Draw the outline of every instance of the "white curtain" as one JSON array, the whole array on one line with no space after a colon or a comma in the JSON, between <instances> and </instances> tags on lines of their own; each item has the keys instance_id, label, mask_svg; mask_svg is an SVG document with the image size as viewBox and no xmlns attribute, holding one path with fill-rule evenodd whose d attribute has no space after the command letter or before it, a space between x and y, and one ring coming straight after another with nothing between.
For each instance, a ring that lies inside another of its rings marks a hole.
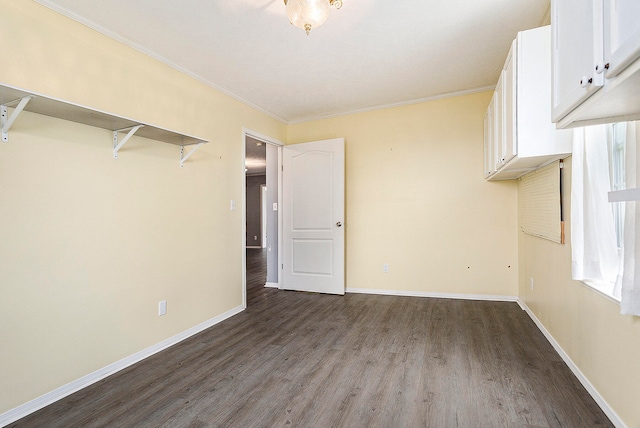
<instances>
[{"instance_id":1,"label":"white curtain","mask_svg":"<svg viewBox=\"0 0 640 428\"><path fill-rule=\"evenodd\" d=\"M571 224L572 268L572 278L576 280L589 280L615 283L618 275L619 261L612 210L608 198L610 184L606 124L574 129L572 161Z\"/></svg>"},{"instance_id":2,"label":"white curtain","mask_svg":"<svg viewBox=\"0 0 640 428\"><path fill-rule=\"evenodd\" d=\"M621 313L640 316L640 205L640 201L628 201L625 207L624 238L623 274L621 282L621 288L617 286L615 291L621 299ZM628 122L627 127L625 163L625 184L628 189L639 187L637 178L640 171L640 163L638 159L640 151L636 150L637 133L635 122Z\"/></svg>"}]
</instances>

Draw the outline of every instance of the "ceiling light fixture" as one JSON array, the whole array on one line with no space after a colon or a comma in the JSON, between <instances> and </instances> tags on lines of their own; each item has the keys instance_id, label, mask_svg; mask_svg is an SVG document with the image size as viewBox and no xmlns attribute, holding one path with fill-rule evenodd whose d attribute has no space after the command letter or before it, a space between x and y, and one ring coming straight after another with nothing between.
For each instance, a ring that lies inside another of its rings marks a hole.
<instances>
[{"instance_id":1,"label":"ceiling light fixture","mask_svg":"<svg viewBox=\"0 0 640 428\"><path fill-rule=\"evenodd\" d=\"M342 5L342 0L284 0L287 15L291 23L297 27L303 29L308 36L312 28L316 28L323 24L328 18L330 7L333 6L337 9L340 9Z\"/></svg>"}]
</instances>

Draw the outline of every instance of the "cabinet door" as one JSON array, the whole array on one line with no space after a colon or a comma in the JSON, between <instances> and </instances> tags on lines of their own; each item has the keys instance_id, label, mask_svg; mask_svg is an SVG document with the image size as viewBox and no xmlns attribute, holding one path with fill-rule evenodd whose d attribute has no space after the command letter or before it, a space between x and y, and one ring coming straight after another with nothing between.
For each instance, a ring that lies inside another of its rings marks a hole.
<instances>
[{"instance_id":1,"label":"cabinet door","mask_svg":"<svg viewBox=\"0 0 640 428\"><path fill-rule=\"evenodd\" d=\"M489 105L486 112L484 120L484 175L486 179L492 174L494 170L493 151L493 99Z\"/></svg>"},{"instance_id":2,"label":"cabinet door","mask_svg":"<svg viewBox=\"0 0 640 428\"><path fill-rule=\"evenodd\" d=\"M517 44L515 39L505 63L502 80L503 118L502 123L504 130L502 145L502 163L507 163L516 156L517 152L518 139L516 132L517 109L516 98L516 84Z\"/></svg>"},{"instance_id":3,"label":"cabinet door","mask_svg":"<svg viewBox=\"0 0 640 428\"><path fill-rule=\"evenodd\" d=\"M496 87L493 98L493 129L494 151L493 157L496 171L500 169L503 165L502 158L503 160L503 151L504 147L503 145L504 133L503 122L504 112L503 91L502 84L504 75L504 71L503 71Z\"/></svg>"},{"instance_id":4,"label":"cabinet door","mask_svg":"<svg viewBox=\"0 0 640 428\"><path fill-rule=\"evenodd\" d=\"M614 77L622 71L640 56L640 1L636 0L600 0L604 2L604 64L607 64L606 77L610 78Z\"/></svg>"},{"instance_id":5,"label":"cabinet door","mask_svg":"<svg viewBox=\"0 0 640 428\"><path fill-rule=\"evenodd\" d=\"M552 116L553 122L557 122L600 88L604 82L604 75L596 73L595 66L603 61L603 36L601 23L603 19L602 0L552 0L552 50L553 62L552 103L553 107Z\"/></svg>"}]
</instances>

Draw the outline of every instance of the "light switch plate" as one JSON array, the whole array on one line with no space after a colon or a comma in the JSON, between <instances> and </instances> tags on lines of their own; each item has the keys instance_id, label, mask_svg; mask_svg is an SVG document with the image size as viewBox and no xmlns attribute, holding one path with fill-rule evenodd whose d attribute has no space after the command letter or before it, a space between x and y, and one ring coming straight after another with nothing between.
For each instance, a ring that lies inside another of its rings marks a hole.
<instances>
[{"instance_id":1,"label":"light switch plate","mask_svg":"<svg viewBox=\"0 0 640 428\"><path fill-rule=\"evenodd\" d=\"M167 310L167 301L165 300L161 301L160 300L158 307L158 315L161 316L166 314Z\"/></svg>"}]
</instances>

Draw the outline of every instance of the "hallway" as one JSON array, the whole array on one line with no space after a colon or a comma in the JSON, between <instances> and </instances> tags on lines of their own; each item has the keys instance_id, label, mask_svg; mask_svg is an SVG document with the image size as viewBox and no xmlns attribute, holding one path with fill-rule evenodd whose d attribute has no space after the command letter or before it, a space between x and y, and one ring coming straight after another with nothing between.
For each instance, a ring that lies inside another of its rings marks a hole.
<instances>
[{"instance_id":1,"label":"hallway","mask_svg":"<svg viewBox=\"0 0 640 428\"><path fill-rule=\"evenodd\" d=\"M266 299L266 295L277 291L277 289L265 287L267 272L267 249L246 248L246 279L247 301L247 307L250 307L262 300Z\"/></svg>"}]
</instances>

